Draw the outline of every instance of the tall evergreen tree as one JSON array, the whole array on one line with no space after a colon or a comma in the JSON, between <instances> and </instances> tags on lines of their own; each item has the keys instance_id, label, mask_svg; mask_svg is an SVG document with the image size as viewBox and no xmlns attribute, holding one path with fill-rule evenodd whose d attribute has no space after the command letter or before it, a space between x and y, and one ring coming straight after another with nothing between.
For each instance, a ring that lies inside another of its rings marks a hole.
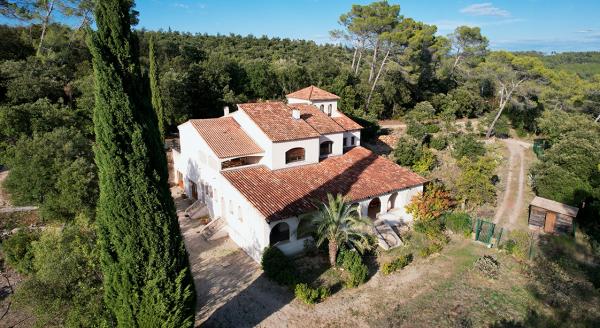
<instances>
[{"instance_id":1,"label":"tall evergreen tree","mask_svg":"<svg viewBox=\"0 0 600 328\"><path fill-rule=\"evenodd\" d=\"M168 187L166 158L158 131L156 115L148 101L147 90L142 80L138 58L138 44L130 25L136 19L132 0L103 0L96 3L95 13L98 30L90 34L88 45L93 56L95 84L95 103L94 120L96 140L95 157L99 172L100 192L97 211L98 241L101 252L101 262L104 278L105 302L120 327L184 327L193 325L195 296L188 260L176 217L174 204Z\"/></svg>"},{"instance_id":2,"label":"tall evergreen tree","mask_svg":"<svg viewBox=\"0 0 600 328\"><path fill-rule=\"evenodd\" d=\"M156 114L158 121L158 126L160 135L162 140L164 140L165 134L165 119L164 108L162 100L159 81L159 74L156 57L154 38L155 37L151 36L149 42L149 74L152 106Z\"/></svg>"}]
</instances>

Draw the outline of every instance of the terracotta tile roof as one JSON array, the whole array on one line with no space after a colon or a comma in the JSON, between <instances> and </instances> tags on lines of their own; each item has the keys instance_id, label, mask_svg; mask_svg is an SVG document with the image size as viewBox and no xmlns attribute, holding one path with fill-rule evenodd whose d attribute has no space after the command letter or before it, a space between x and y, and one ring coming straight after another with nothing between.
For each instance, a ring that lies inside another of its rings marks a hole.
<instances>
[{"instance_id":1,"label":"terracotta tile roof","mask_svg":"<svg viewBox=\"0 0 600 328\"><path fill-rule=\"evenodd\" d=\"M359 130L363 128L363 127L348 117L341 113L338 114L341 116L332 117L333 120L347 131Z\"/></svg>"},{"instance_id":2,"label":"terracotta tile roof","mask_svg":"<svg viewBox=\"0 0 600 328\"><path fill-rule=\"evenodd\" d=\"M219 158L237 157L265 152L240 128L240 125L231 117L220 117L222 118L204 119L195 119L189 121Z\"/></svg>"},{"instance_id":3,"label":"terracotta tile roof","mask_svg":"<svg viewBox=\"0 0 600 328\"><path fill-rule=\"evenodd\" d=\"M305 104L288 104L289 109L296 109L300 110L301 118L307 122L314 129L321 134L337 133L346 131L345 129L337 123L333 119L313 105Z\"/></svg>"},{"instance_id":4,"label":"terracotta tile roof","mask_svg":"<svg viewBox=\"0 0 600 328\"><path fill-rule=\"evenodd\" d=\"M273 141L284 141L301 139L318 137L320 134L310 125L302 119L294 119L290 109L287 105L281 102L266 102L262 103L254 103L238 104L238 108L247 113L250 117L269 138Z\"/></svg>"},{"instance_id":5,"label":"terracotta tile roof","mask_svg":"<svg viewBox=\"0 0 600 328\"><path fill-rule=\"evenodd\" d=\"M415 173L361 147L356 147L341 156L327 158L319 163L286 169L271 170L264 166L245 168L222 172L225 178L247 198L268 221L279 220L315 209L311 201L325 200L327 193L335 194L340 193L346 195L350 202L366 199L406 188L423 184L426 180Z\"/></svg>"},{"instance_id":6,"label":"terracotta tile roof","mask_svg":"<svg viewBox=\"0 0 600 328\"><path fill-rule=\"evenodd\" d=\"M286 95L287 98L294 98L308 100L337 100L341 98L334 94L319 88L311 85L311 86L301 89Z\"/></svg>"}]
</instances>

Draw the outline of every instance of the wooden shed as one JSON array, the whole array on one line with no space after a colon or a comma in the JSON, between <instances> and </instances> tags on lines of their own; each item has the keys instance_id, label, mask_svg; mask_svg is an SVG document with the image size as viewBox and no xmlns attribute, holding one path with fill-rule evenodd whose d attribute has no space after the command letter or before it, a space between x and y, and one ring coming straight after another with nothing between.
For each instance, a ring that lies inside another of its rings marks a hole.
<instances>
[{"instance_id":1,"label":"wooden shed","mask_svg":"<svg viewBox=\"0 0 600 328\"><path fill-rule=\"evenodd\" d=\"M529 226L530 228L542 230L546 233L565 234L565 233L569 234L573 232L573 220L577 215L579 209L578 208L561 203L548 199L536 196L530 204L529 217Z\"/></svg>"}]
</instances>

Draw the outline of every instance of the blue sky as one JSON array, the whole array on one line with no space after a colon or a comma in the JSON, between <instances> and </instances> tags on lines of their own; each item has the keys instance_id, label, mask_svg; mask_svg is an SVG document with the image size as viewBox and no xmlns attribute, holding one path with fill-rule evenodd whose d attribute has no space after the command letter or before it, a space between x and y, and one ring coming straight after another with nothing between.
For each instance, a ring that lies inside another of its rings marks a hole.
<instances>
[{"instance_id":1,"label":"blue sky","mask_svg":"<svg viewBox=\"0 0 600 328\"><path fill-rule=\"evenodd\" d=\"M438 26L438 34L446 35L459 25L479 26L488 38L493 49L551 51L600 51L600 0L481 0L477 1L461 0L404 0L389 2L401 4L402 15ZM350 0L156 0L137 0L137 9L140 13L140 23L137 28L158 29L169 29L197 33L222 34L261 35L313 40L319 43L331 42L328 31L338 28L337 20L341 14L350 10L352 3L367 4L374 1ZM0 17L0 23L9 22Z\"/></svg>"},{"instance_id":2,"label":"blue sky","mask_svg":"<svg viewBox=\"0 0 600 328\"><path fill-rule=\"evenodd\" d=\"M389 1L401 4L401 14L438 26L440 34L447 34L458 25L480 26L484 34L490 39L492 48L513 50L566 51L600 50L600 0L514 0L510 1L420 0ZM136 7L140 12L140 26L149 29L170 28L174 30L215 34L246 34L275 36L299 39L310 39L320 43L329 42L328 31L336 28L339 15L349 10L353 3L367 4L372 1L344 0L264 0L260 1L240 0L205 0L201 1L187 0L139 0Z\"/></svg>"}]
</instances>

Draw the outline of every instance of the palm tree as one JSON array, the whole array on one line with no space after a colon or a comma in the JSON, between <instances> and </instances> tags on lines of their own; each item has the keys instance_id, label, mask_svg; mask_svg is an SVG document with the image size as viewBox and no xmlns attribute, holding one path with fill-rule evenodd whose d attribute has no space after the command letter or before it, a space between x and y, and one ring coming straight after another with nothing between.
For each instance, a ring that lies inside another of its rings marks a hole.
<instances>
[{"instance_id":1,"label":"palm tree","mask_svg":"<svg viewBox=\"0 0 600 328\"><path fill-rule=\"evenodd\" d=\"M349 205L341 194L337 194L335 197L331 194L327 194L327 201L322 203L318 206L319 210L313 219L313 223L316 227L316 233L318 237L317 246L320 246L327 239L329 247L329 258L332 268L336 263L337 252L340 246L345 243L349 243L353 245L361 252L368 247L367 229L363 229L370 224L369 220L358 216L357 207Z\"/></svg>"}]
</instances>

